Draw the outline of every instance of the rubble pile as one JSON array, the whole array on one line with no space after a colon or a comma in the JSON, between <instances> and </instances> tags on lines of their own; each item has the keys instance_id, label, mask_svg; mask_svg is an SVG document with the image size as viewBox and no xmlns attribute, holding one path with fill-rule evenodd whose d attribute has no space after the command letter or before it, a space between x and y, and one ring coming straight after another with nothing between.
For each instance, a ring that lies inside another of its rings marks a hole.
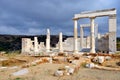
<instances>
[{"instance_id":1,"label":"rubble pile","mask_svg":"<svg viewBox=\"0 0 120 80\"><path fill-rule=\"evenodd\" d=\"M65 66L63 69L59 69L55 71L54 76L58 76L57 77L59 76L70 75L72 75L74 73L75 69L69 66Z\"/></svg>"}]
</instances>

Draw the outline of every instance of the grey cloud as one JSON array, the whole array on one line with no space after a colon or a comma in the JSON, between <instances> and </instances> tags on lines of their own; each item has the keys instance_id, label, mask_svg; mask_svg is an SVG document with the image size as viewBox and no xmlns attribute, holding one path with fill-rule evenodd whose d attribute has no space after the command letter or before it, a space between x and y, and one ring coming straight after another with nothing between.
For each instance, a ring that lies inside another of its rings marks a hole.
<instances>
[{"instance_id":1,"label":"grey cloud","mask_svg":"<svg viewBox=\"0 0 120 80\"><path fill-rule=\"evenodd\" d=\"M50 28L53 33L54 34L58 34L59 31L61 31L65 34L73 35L73 23L72 19L75 13L80 13L81 11L92 10L102 9L111 8L115 7L114 8L118 9L118 15L116 16L120 17L119 3L120 1L118 0L115 1L111 0L78 0L80 1L76 0L19 0L0 0L0 27L5 26L10 26L18 31L19 34L43 34L46 28ZM109 26L105 23L102 22L104 22L103 19L99 19L95 21L98 23L99 23L100 28L100 32L102 33L106 32L106 29L100 27L104 25L107 26ZM81 20L80 19L79 24L88 23L90 23L89 22L88 18L87 20ZM12 32L8 31L7 34L13 34ZM1 32L2 35L2 33L4 34L6 32ZM119 21L118 22L120 21L118 18Z\"/></svg>"},{"instance_id":2,"label":"grey cloud","mask_svg":"<svg viewBox=\"0 0 120 80\"><path fill-rule=\"evenodd\" d=\"M9 34L9 33L14 34L20 34L21 32L15 28L8 26L0 26L0 33Z\"/></svg>"}]
</instances>

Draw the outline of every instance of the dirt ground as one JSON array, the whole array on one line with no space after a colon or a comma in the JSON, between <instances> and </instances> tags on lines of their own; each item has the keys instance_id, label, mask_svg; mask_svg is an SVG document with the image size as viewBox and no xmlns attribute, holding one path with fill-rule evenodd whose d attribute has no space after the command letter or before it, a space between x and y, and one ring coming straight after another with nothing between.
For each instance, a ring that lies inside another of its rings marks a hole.
<instances>
[{"instance_id":1,"label":"dirt ground","mask_svg":"<svg viewBox=\"0 0 120 80\"><path fill-rule=\"evenodd\" d=\"M94 69L80 68L78 72L74 73L74 74L69 76L57 77L53 76L55 70L56 70L60 67L66 66L63 64L55 64L45 63L47 64L42 64L35 66L34 66L27 68L29 69L29 73L25 75L21 76L16 76L16 77L11 75L11 73L16 71L20 69L8 70L1 70L0 73L0 80L119 80L120 78L119 73L120 75L120 71L114 71L100 70Z\"/></svg>"},{"instance_id":2,"label":"dirt ground","mask_svg":"<svg viewBox=\"0 0 120 80\"><path fill-rule=\"evenodd\" d=\"M53 75L55 71L59 68L66 66L70 65L69 64L57 63L51 64L53 63L41 63L43 64L34 65L26 68L29 70L29 73L26 74L21 76L13 76L12 73L13 73L22 69L24 69L18 66L18 68L12 69L0 69L0 80L120 80L120 71L110 71L106 70L90 69L82 67L78 68L80 69L72 75L67 76L57 77ZM35 57L21 56L23 57L19 56L14 56L16 57L11 57L9 58L14 58L20 60L26 61L26 64L27 62L28 63L37 59L39 59L39 57ZM1 58L7 59L9 57L7 56L8 57L3 56L5 57L0 57ZM20 65L21 64L21 65L25 64L24 62L22 63L18 64ZM116 60L111 60L111 62L115 61ZM108 64L108 62L104 63L107 64ZM119 61L118 59L117 61Z\"/></svg>"}]
</instances>

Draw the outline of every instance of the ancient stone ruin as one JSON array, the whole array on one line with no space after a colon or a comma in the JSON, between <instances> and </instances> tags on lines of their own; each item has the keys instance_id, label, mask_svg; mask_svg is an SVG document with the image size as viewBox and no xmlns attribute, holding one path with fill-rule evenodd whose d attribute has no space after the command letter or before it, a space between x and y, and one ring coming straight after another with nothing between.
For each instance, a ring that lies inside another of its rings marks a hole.
<instances>
[{"instance_id":1,"label":"ancient stone ruin","mask_svg":"<svg viewBox=\"0 0 120 80\"><path fill-rule=\"evenodd\" d=\"M47 36L46 41L46 46L45 48L44 42L40 42L39 44L38 39L37 37L34 37L34 40L32 40L29 38L22 38L22 51L21 52L25 54L36 55L34 54L39 54L41 52L49 52L50 50L50 31L51 30L47 29L47 34L46 38Z\"/></svg>"},{"instance_id":2,"label":"ancient stone ruin","mask_svg":"<svg viewBox=\"0 0 120 80\"><path fill-rule=\"evenodd\" d=\"M74 37L70 37L63 41L62 34L62 32L59 33L59 41L57 45L56 43L56 48L54 49L58 49L58 52L71 52L77 54L75 53L84 52L96 53L98 51L109 53L115 53L116 51L116 9L104 9L106 10L101 10L85 12L81 12L80 14L75 14L73 19L74 23ZM41 52L51 52L50 43L50 30L48 29L47 28L46 45L45 47L44 42L38 42L38 41L37 37L34 37L34 40L32 40L28 38L23 38L22 41L22 53L29 54L39 54ZM103 35L102 35L98 33L98 29L99 25L94 22L95 20L95 18L100 17L105 17L103 16L108 16L109 18L109 32ZM86 24L80 24L80 38L78 38L78 33L77 29L78 25L77 22L79 19L83 19L84 18L88 18L90 19L90 23ZM84 37L84 31L83 29L87 27L91 28L90 29L90 36Z\"/></svg>"},{"instance_id":3,"label":"ancient stone ruin","mask_svg":"<svg viewBox=\"0 0 120 80\"><path fill-rule=\"evenodd\" d=\"M49 78L53 79L57 80L55 79L63 80L63 79L67 80L67 78L75 80L84 78L84 79L88 80L92 78L93 79L109 80L110 79L109 72L112 76L112 74L117 73L113 76L119 76L118 70L119 72L120 70L120 54L109 54L111 53L115 53L116 51L116 10L114 9L109 9L105 10L100 10L89 12L83 12L79 14L75 14L74 19L73 17L74 23L74 37L63 36L63 32L59 32L57 38L56 35L54 40L50 33L50 29L46 29L46 39L45 39L43 43L38 40L44 40L39 37L35 36L33 37L35 38L22 38L22 45L21 54L17 54L14 52L15 54L4 54L4 52L1 52L0 65L0 72L2 76L0 79L5 80L9 79L13 80L19 79L18 77L22 78L26 80L35 79L37 80L42 79L48 80ZM104 34L97 33L100 26L96 23L94 22L95 18L99 17L103 17L101 16L109 16L109 32ZM79 25L80 31L80 38L78 35L78 26L77 21L83 18L90 18L90 23L85 24L81 24ZM85 35L85 29L83 28L90 28L90 35L86 36ZM104 73L104 69L107 73L109 78L107 79L105 75L103 74L102 77L99 74ZM56 46L55 47L51 46L54 44L49 44L53 42ZM118 79L119 80L119 77L115 78L110 80L114 80ZM3 79L4 74L5 76L6 79ZM81 78L77 76L82 75ZM100 69L97 72L96 69ZM106 79L102 79L103 76ZM88 69L83 69L85 68L90 68ZM92 72L94 74L89 74ZM87 76L89 75L91 76L92 77ZM95 76L92 76L90 75L94 75ZM41 37L44 38L45 38L45 37ZM94 70L89 70L92 69Z\"/></svg>"},{"instance_id":4,"label":"ancient stone ruin","mask_svg":"<svg viewBox=\"0 0 120 80\"><path fill-rule=\"evenodd\" d=\"M90 27L91 25L90 30L91 28L90 35L91 33L90 38L90 52L92 53L96 53L96 52L95 48L96 50L95 44L96 40L95 42L95 21L94 23L95 18L99 17L108 16L109 18L109 25L108 40L109 44L108 45L108 50L106 51L111 52L116 52L116 9L106 9L104 10L91 11L87 12L82 12L79 14L75 14L73 19L74 21L74 53L78 53L78 51L79 51L77 46L78 44L78 40L77 42L78 38L77 25L77 21L80 19L86 18L90 18L91 22L90 20ZM82 40L81 38L81 42L84 42ZM81 32L82 34L82 31Z\"/></svg>"}]
</instances>

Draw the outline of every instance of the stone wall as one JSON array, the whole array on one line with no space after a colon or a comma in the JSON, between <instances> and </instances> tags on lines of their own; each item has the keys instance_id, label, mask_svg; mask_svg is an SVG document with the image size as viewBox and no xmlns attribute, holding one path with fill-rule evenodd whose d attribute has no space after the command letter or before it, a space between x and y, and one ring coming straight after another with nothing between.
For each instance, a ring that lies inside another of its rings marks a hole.
<instances>
[{"instance_id":1,"label":"stone wall","mask_svg":"<svg viewBox=\"0 0 120 80\"><path fill-rule=\"evenodd\" d=\"M40 44L37 40L37 44L36 46L35 40L31 40L30 38L22 38L22 51L20 51L24 54L31 54L29 55L39 54L41 52L45 51L46 49L44 45L44 42L40 42ZM37 50L36 51L36 49L37 49Z\"/></svg>"},{"instance_id":2,"label":"stone wall","mask_svg":"<svg viewBox=\"0 0 120 80\"><path fill-rule=\"evenodd\" d=\"M104 52L109 52L109 34L105 34L107 35L100 36L102 37L98 39L98 46L96 48L97 51Z\"/></svg>"},{"instance_id":3,"label":"stone wall","mask_svg":"<svg viewBox=\"0 0 120 80\"><path fill-rule=\"evenodd\" d=\"M95 48L97 52L109 52L109 34L108 33L104 35L102 35L98 34L98 39L96 36L96 42L95 40L96 43ZM78 45L78 50L81 51L85 52L89 52L90 48L90 36L86 36L88 37L84 37L83 40L83 47L81 50L80 43L80 38L78 38L78 44L77 47ZM66 38L68 39L64 40L63 45L63 50L66 51L74 51L74 43L73 45L74 41L74 38L73 37L69 37L71 38ZM56 44L57 49L58 48L58 44Z\"/></svg>"},{"instance_id":4,"label":"stone wall","mask_svg":"<svg viewBox=\"0 0 120 80\"><path fill-rule=\"evenodd\" d=\"M64 40L63 45L63 50L66 51L73 51L74 49L74 38L73 37L69 37L71 38L66 38L68 39ZM78 45L77 46L79 51L81 51L80 42L80 38L78 38ZM84 40L83 46L85 49L87 45L86 42L86 38L82 39ZM58 44L56 44L57 49L58 48ZM89 47L90 47L90 46L89 45Z\"/></svg>"}]
</instances>

